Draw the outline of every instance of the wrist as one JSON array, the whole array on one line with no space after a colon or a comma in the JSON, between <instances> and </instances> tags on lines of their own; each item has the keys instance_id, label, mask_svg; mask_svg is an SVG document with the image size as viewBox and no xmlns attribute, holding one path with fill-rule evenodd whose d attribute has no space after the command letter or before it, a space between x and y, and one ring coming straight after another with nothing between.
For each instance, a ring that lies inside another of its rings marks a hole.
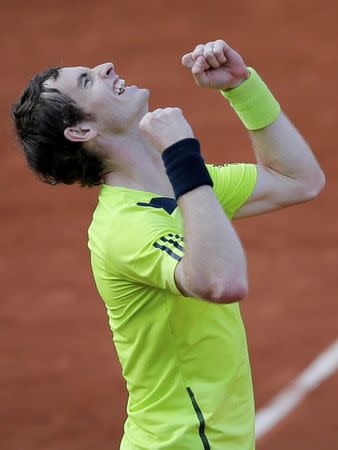
<instances>
[{"instance_id":1,"label":"wrist","mask_svg":"<svg viewBox=\"0 0 338 450\"><path fill-rule=\"evenodd\" d=\"M221 89L221 91L229 91L229 90L237 88L244 82L249 78L251 73L249 69L247 67L247 75L243 78L234 83L230 88L226 89Z\"/></svg>"},{"instance_id":2,"label":"wrist","mask_svg":"<svg viewBox=\"0 0 338 450\"><path fill-rule=\"evenodd\" d=\"M212 180L206 167L200 151L200 145L198 140L194 138L188 138L179 141L170 146L162 153L162 157L168 178L172 185L176 199L188 192L201 186L206 185L213 186Z\"/></svg>"},{"instance_id":3,"label":"wrist","mask_svg":"<svg viewBox=\"0 0 338 450\"><path fill-rule=\"evenodd\" d=\"M251 130L255 130L263 128L274 122L280 114L281 109L279 104L264 82L253 68L247 68L250 72L250 77L249 77L237 87L226 91L221 90L221 94L227 99L247 129Z\"/></svg>"}]
</instances>

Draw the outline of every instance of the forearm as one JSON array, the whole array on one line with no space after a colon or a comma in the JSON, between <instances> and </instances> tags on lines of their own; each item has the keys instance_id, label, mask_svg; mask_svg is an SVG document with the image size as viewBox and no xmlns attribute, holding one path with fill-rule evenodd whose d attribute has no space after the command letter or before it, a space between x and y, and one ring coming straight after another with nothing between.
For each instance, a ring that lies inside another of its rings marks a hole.
<instances>
[{"instance_id":1,"label":"forearm","mask_svg":"<svg viewBox=\"0 0 338 450\"><path fill-rule=\"evenodd\" d=\"M259 130L249 132L252 141L255 154L258 163L266 166L288 177L306 184L318 183L324 177L319 165L309 146L302 136L282 111L275 122L268 126Z\"/></svg>"},{"instance_id":2,"label":"forearm","mask_svg":"<svg viewBox=\"0 0 338 450\"><path fill-rule=\"evenodd\" d=\"M236 301L245 296L247 288L247 279L246 258L240 241L235 231L210 187L202 186L187 193L179 198L178 203L184 219L185 253L182 263L181 278L179 282L185 291L210 300L226 302Z\"/></svg>"},{"instance_id":3,"label":"forearm","mask_svg":"<svg viewBox=\"0 0 338 450\"><path fill-rule=\"evenodd\" d=\"M284 176L303 184L306 188L317 187L323 183L324 177L319 165L309 146L295 127L280 109L279 104L263 81L255 71L250 68L250 77L237 88L221 92L228 99L245 126L249 131L258 163L274 170Z\"/></svg>"},{"instance_id":4,"label":"forearm","mask_svg":"<svg viewBox=\"0 0 338 450\"><path fill-rule=\"evenodd\" d=\"M198 140L193 138L186 138L175 142L164 150L162 157L168 178L172 185L175 197L182 212L184 224L184 256L177 266L175 273L175 279L178 287L184 295L198 297L217 302L229 302L239 300L246 295L247 287L246 260L241 244L231 224L218 201L212 189L213 182L203 160Z\"/></svg>"}]
</instances>

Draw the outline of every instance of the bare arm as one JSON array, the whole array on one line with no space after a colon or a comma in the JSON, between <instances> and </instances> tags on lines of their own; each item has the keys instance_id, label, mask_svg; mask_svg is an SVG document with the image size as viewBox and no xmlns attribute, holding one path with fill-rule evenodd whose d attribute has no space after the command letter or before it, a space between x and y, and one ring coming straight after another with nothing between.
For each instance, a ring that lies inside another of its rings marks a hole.
<instances>
[{"instance_id":1,"label":"bare arm","mask_svg":"<svg viewBox=\"0 0 338 450\"><path fill-rule=\"evenodd\" d=\"M239 218L259 214L313 199L321 190L325 184L325 177L308 144L287 117L282 112L277 120L272 124L260 130L249 132L252 142L257 161L258 176L256 186L250 198L235 214L233 218Z\"/></svg>"},{"instance_id":2,"label":"bare arm","mask_svg":"<svg viewBox=\"0 0 338 450\"><path fill-rule=\"evenodd\" d=\"M309 146L298 131L282 112L273 123L258 130L249 132L256 156L258 176L256 185L252 194L245 204L235 213L234 218L238 218L260 214L314 198L324 186L325 178ZM248 78L249 72L240 55L221 39L216 41L197 45L193 51L183 56L182 61L183 65L191 70L196 82L199 86L227 91L239 86ZM255 95L254 91L250 94Z\"/></svg>"},{"instance_id":3,"label":"bare arm","mask_svg":"<svg viewBox=\"0 0 338 450\"><path fill-rule=\"evenodd\" d=\"M202 185L179 196L178 203L183 215L184 225L185 253L183 258L176 267L175 280L179 289L184 295L202 298L213 302L224 303L238 301L246 295L247 287L246 259L240 242L231 224L215 196L211 187L207 185ZM192 129L184 117L181 110L177 108L164 108L145 115L140 122L140 128L148 140L161 152L173 144L179 142L183 139L193 137ZM185 167L187 178L190 174L189 169ZM183 146L182 152L187 148Z\"/></svg>"},{"instance_id":4,"label":"bare arm","mask_svg":"<svg viewBox=\"0 0 338 450\"><path fill-rule=\"evenodd\" d=\"M185 255L176 268L175 278L179 289L184 295L204 298L216 302L228 303L242 299L247 294L247 279L246 260L241 243L235 231L215 196L210 186L202 186L180 197L178 203L184 219Z\"/></svg>"},{"instance_id":5,"label":"bare arm","mask_svg":"<svg viewBox=\"0 0 338 450\"><path fill-rule=\"evenodd\" d=\"M270 168L294 180L303 185L316 187L322 180L322 173L318 164L308 144L283 112L274 123L263 129L255 131L251 131L250 134L258 163Z\"/></svg>"}]
</instances>

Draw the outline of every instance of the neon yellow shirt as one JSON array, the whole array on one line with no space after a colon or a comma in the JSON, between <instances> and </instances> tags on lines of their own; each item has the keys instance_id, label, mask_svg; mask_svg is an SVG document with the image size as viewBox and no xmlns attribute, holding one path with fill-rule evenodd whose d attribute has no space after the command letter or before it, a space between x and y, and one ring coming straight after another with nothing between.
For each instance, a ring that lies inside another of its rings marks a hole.
<instances>
[{"instance_id":1,"label":"neon yellow shirt","mask_svg":"<svg viewBox=\"0 0 338 450\"><path fill-rule=\"evenodd\" d=\"M103 185L89 231L89 244L93 273L98 290L106 306L115 345L129 394L127 416L120 450L254 450L254 404L246 337L238 303L228 304L216 304L199 299L183 297L178 290L174 278L175 267L184 254L183 219L175 201L152 193L126 188ZM255 186L257 172L254 164L235 164L222 166L206 165L214 182L214 191L229 219L247 199Z\"/></svg>"}]
</instances>

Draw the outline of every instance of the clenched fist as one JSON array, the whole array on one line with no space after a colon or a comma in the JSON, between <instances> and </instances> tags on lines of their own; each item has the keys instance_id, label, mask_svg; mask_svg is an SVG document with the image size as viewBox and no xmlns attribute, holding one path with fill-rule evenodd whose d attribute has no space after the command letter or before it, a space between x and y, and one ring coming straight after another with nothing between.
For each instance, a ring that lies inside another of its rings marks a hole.
<instances>
[{"instance_id":1,"label":"clenched fist","mask_svg":"<svg viewBox=\"0 0 338 450\"><path fill-rule=\"evenodd\" d=\"M178 108L171 108L169 107L164 109L157 109L152 112L148 112L141 120L139 126L140 129L144 135L152 144L156 149L162 152L168 147L178 141L187 138L193 138L193 132L189 124L183 115L182 110Z\"/></svg>"},{"instance_id":2,"label":"clenched fist","mask_svg":"<svg viewBox=\"0 0 338 450\"><path fill-rule=\"evenodd\" d=\"M239 86L249 76L249 72L241 56L234 50L223 40L217 40L215 41L197 45L193 51L182 56L182 64L186 67L191 70L196 82L199 86L204 87L226 90Z\"/></svg>"}]
</instances>

